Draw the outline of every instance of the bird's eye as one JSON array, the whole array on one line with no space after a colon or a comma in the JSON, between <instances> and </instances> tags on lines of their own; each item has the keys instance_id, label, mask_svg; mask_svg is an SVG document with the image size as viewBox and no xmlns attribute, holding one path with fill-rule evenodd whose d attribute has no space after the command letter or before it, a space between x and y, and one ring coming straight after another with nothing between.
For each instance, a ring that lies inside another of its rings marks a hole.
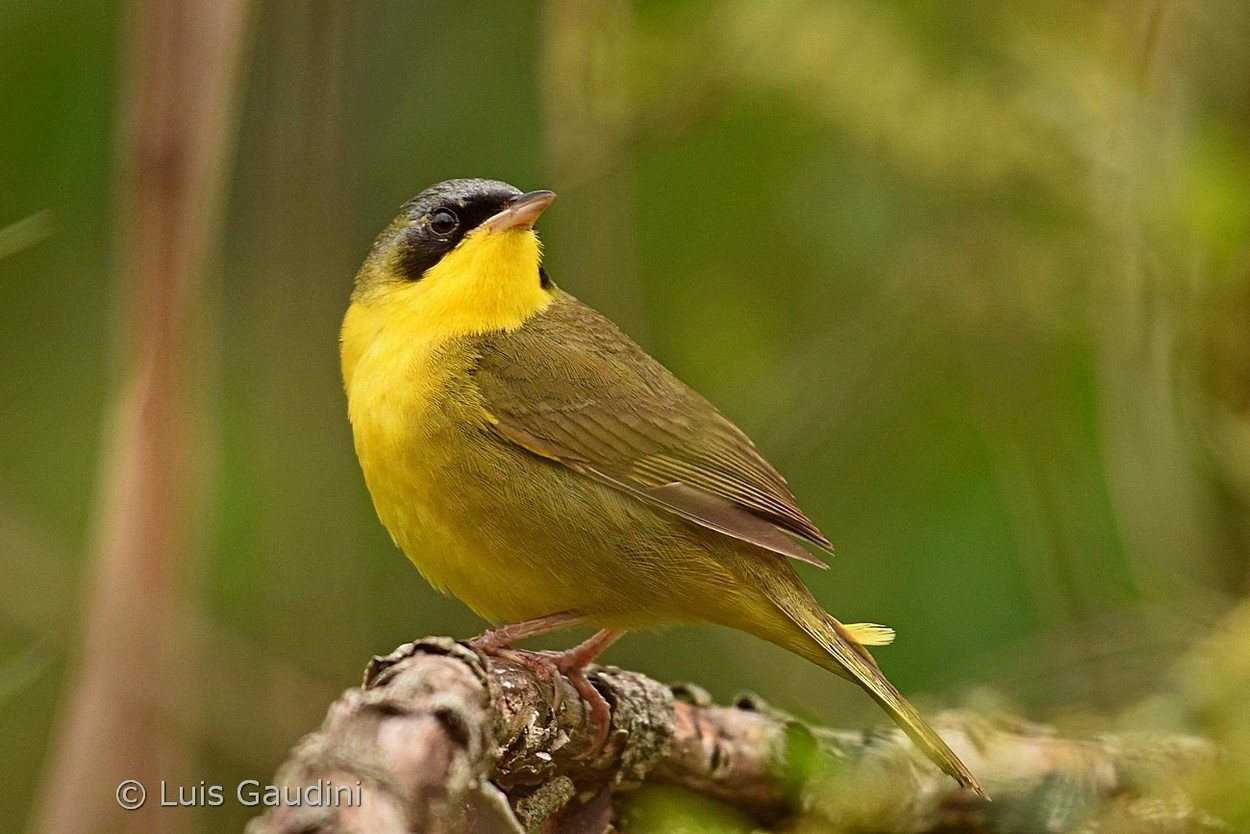
<instances>
[{"instance_id":1,"label":"bird's eye","mask_svg":"<svg viewBox=\"0 0 1250 834\"><path fill-rule=\"evenodd\" d=\"M430 228L436 233L441 235L451 233L457 226L459 221L455 213L448 209L443 208L435 211L431 214L429 222Z\"/></svg>"}]
</instances>

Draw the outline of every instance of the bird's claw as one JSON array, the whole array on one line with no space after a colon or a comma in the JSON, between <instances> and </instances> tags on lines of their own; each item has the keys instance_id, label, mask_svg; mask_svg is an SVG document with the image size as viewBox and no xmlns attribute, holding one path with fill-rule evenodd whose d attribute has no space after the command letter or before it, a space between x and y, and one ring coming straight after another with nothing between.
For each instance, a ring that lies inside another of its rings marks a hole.
<instances>
[{"instance_id":1,"label":"bird's claw","mask_svg":"<svg viewBox=\"0 0 1250 834\"><path fill-rule=\"evenodd\" d=\"M611 707L605 698L591 682L585 673L587 659L576 648L563 652L526 650L503 646L478 645L474 647L492 656L513 662L524 667L552 686L552 709L559 712L565 700L560 678L566 679L573 687L589 710L587 723L594 733L592 744L587 750L577 755L576 759L591 759L602 753L608 739L611 723Z\"/></svg>"}]
</instances>

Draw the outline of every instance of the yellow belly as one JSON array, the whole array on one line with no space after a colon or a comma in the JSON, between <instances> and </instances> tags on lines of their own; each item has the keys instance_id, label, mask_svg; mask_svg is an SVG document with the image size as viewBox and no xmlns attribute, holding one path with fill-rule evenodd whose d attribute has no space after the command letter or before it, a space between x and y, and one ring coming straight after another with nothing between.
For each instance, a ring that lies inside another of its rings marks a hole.
<instances>
[{"instance_id":1,"label":"yellow belly","mask_svg":"<svg viewBox=\"0 0 1250 834\"><path fill-rule=\"evenodd\" d=\"M394 540L432 585L444 592L449 591L492 620L497 601L491 598L492 583L483 579L481 574L497 574L500 566L484 564L463 532L473 521L457 516L449 504L454 502L457 477L449 471L460 446L454 411L457 405L449 390L447 369L436 367L433 349L420 345L392 345L380 337L361 357L348 388L349 410L356 452L378 515Z\"/></svg>"},{"instance_id":2,"label":"yellow belly","mask_svg":"<svg viewBox=\"0 0 1250 834\"><path fill-rule=\"evenodd\" d=\"M416 328L373 328L366 309L352 307L344 328L345 379L356 451L378 515L396 543L433 586L462 600L480 615L493 622L520 620L573 608L615 608L618 604L598 599L570 577L567 562L568 535L546 536L545 521L535 517L535 506L555 497L566 474L543 470L548 464L504 444L493 433L467 373L472 357L455 349L457 342L423 343ZM353 355L349 341L367 332L366 347Z\"/></svg>"},{"instance_id":3,"label":"yellow belly","mask_svg":"<svg viewBox=\"0 0 1250 834\"><path fill-rule=\"evenodd\" d=\"M422 341L420 328L391 326L354 304L344 325L344 372L356 451L378 514L395 542L433 586L455 596L487 620L512 622L567 610L580 610L595 624L624 628L647 628L701 620L724 621L726 613L760 605L727 566L731 542L503 440L492 429L469 373L473 358L458 340Z\"/></svg>"}]
</instances>

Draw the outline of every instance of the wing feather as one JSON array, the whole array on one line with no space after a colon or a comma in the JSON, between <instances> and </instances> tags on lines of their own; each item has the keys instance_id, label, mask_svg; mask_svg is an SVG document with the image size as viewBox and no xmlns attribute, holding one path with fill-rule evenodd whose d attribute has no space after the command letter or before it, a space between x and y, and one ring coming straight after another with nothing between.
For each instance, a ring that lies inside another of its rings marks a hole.
<instances>
[{"instance_id":1,"label":"wing feather","mask_svg":"<svg viewBox=\"0 0 1250 834\"><path fill-rule=\"evenodd\" d=\"M693 522L776 553L825 566L789 535L830 551L830 543L800 509L781 475L758 453L750 439L703 398L683 384L606 319L563 292L555 303L514 331L477 336L478 361L474 376L491 424L506 439L530 451L552 459Z\"/></svg>"}]
</instances>

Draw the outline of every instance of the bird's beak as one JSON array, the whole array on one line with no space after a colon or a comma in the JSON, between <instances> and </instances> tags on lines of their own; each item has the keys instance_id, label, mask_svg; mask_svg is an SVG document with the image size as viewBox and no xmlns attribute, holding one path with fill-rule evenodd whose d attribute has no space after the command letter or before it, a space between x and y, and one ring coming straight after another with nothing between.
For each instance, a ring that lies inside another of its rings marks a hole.
<instances>
[{"instance_id":1,"label":"bird's beak","mask_svg":"<svg viewBox=\"0 0 1250 834\"><path fill-rule=\"evenodd\" d=\"M510 200L508 207L487 219L479 228L492 233L501 232L514 229L531 229L538 218L557 196L554 192L547 190L538 190L518 195Z\"/></svg>"}]
</instances>

